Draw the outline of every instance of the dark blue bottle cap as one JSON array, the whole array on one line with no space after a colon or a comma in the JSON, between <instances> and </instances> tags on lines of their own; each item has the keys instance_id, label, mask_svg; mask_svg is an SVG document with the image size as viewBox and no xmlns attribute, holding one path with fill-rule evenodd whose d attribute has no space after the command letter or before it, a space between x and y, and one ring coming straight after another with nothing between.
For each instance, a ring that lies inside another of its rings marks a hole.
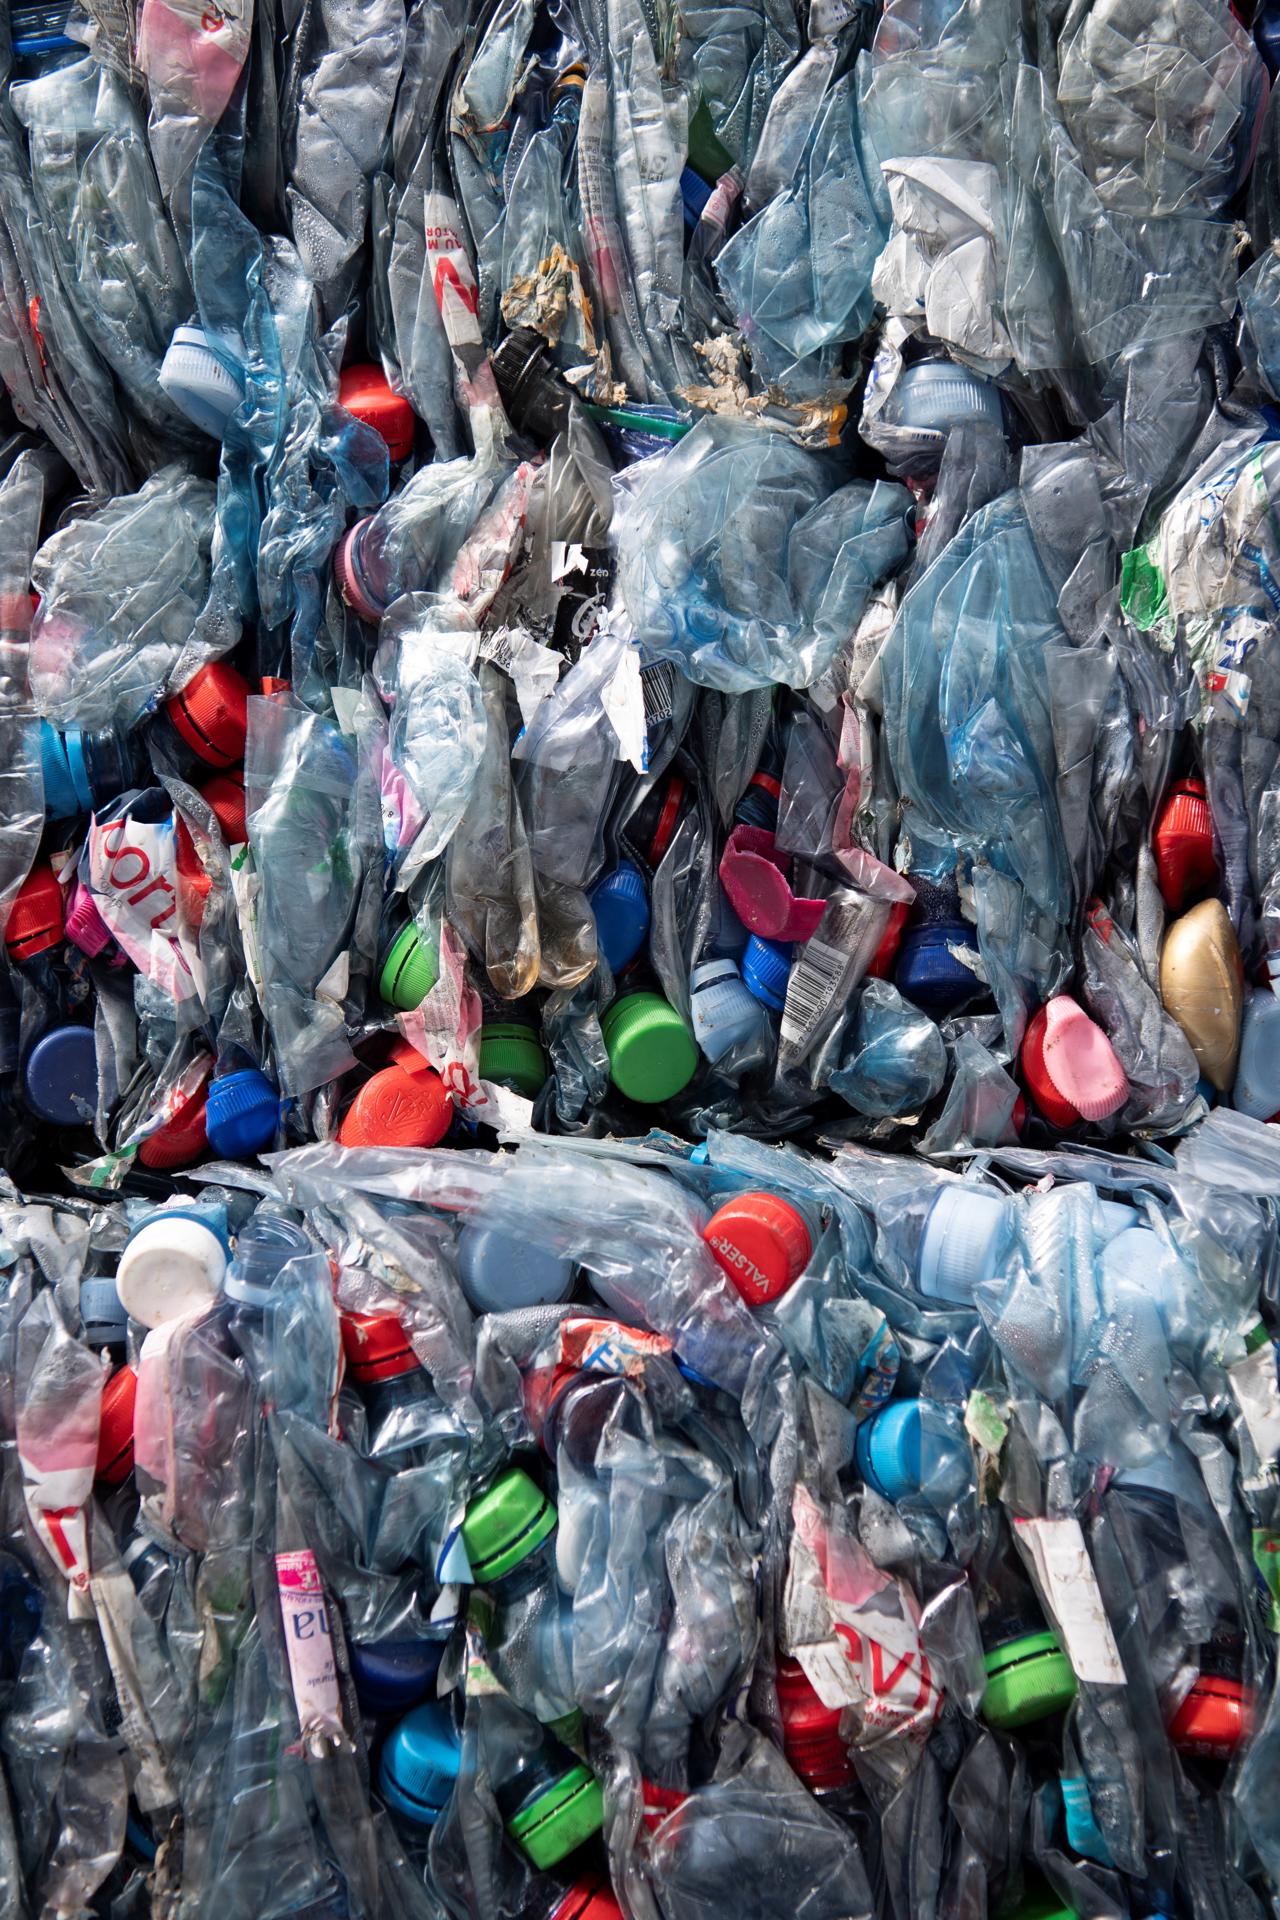
<instances>
[{"instance_id":1,"label":"dark blue bottle cap","mask_svg":"<svg viewBox=\"0 0 1280 1920\"><path fill-rule=\"evenodd\" d=\"M366 1712L376 1715L403 1713L433 1691L445 1644L444 1640L385 1640L364 1645L352 1644L350 1651L351 1670L360 1703Z\"/></svg>"},{"instance_id":2,"label":"dark blue bottle cap","mask_svg":"<svg viewBox=\"0 0 1280 1920\"><path fill-rule=\"evenodd\" d=\"M449 1801L461 1765L460 1743L449 1708L442 1702L428 1702L413 1709L393 1730L384 1744L379 1770L379 1786L386 1804L412 1823L425 1826L433 1825Z\"/></svg>"},{"instance_id":3,"label":"dark blue bottle cap","mask_svg":"<svg viewBox=\"0 0 1280 1920\"><path fill-rule=\"evenodd\" d=\"M589 897L596 922L599 949L614 973L618 973L637 955L647 936L650 922L650 908L644 876L634 863L624 860L596 884Z\"/></svg>"},{"instance_id":4,"label":"dark blue bottle cap","mask_svg":"<svg viewBox=\"0 0 1280 1920\"><path fill-rule=\"evenodd\" d=\"M62 1026L45 1035L30 1052L24 1076L27 1101L38 1117L58 1126L85 1126L93 1123L98 1091L96 1051L93 1030L81 1026Z\"/></svg>"},{"instance_id":5,"label":"dark blue bottle cap","mask_svg":"<svg viewBox=\"0 0 1280 1920\"><path fill-rule=\"evenodd\" d=\"M932 922L908 929L903 935L893 981L902 995L934 1018L944 1015L986 990L973 971L950 953L951 946L964 946L976 953L979 947L975 930L961 919Z\"/></svg>"},{"instance_id":6,"label":"dark blue bottle cap","mask_svg":"<svg viewBox=\"0 0 1280 1920\"><path fill-rule=\"evenodd\" d=\"M779 942L762 939L753 934L748 941L742 961L742 974L747 987L756 998L776 1011L782 1011L785 1005L787 984L791 968L791 948Z\"/></svg>"},{"instance_id":7,"label":"dark blue bottle cap","mask_svg":"<svg viewBox=\"0 0 1280 1920\"><path fill-rule=\"evenodd\" d=\"M210 1147L222 1157L240 1158L262 1151L274 1142L279 1118L279 1097L267 1076L256 1067L214 1077L209 1083L206 1106L206 1132Z\"/></svg>"},{"instance_id":8,"label":"dark blue bottle cap","mask_svg":"<svg viewBox=\"0 0 1280 1920\"><path fill-rule=\"evenodd\" d=\"M123 1344L127 1338L128 1317L117 1291L114 1279L108 1275L85 1278L80 1285L79 1304L87 1343L91 1348L98 1349Z\"/></svg>"},{"instance_id":9,"label":"dark blue bottle cap","mask_svg":"<svg viewBox=\"0 0 1280 1920\"><path fill-rule=\"evenodd\" d=\"M64 739L45 719L40 722L40 748L45 810L47 818L54 820L73 818L82 811L78 793L71 774Z\"/></svg>"}]
</instances>

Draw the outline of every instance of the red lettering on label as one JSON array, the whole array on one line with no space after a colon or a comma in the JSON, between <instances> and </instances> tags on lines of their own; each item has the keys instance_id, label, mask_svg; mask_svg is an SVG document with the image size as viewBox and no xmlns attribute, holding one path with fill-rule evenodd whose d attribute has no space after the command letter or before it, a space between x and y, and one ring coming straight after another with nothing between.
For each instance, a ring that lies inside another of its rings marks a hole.
<instances>
[{"instance_id":1,"label":"red lettering on label","mask_svg":"<svg viewBox=\"0 0 1280 1920\"><path fill-rule=\"evenodd\" d=\"M438 305L443 306L444 296L444 285L446 281L452 286L469 312L474 315L477 311L478 293L474 286L468 286L462 279L454 263L448 256L444 256L436 264L433 282L434 290Z\"/></svg>"}]
</instances>

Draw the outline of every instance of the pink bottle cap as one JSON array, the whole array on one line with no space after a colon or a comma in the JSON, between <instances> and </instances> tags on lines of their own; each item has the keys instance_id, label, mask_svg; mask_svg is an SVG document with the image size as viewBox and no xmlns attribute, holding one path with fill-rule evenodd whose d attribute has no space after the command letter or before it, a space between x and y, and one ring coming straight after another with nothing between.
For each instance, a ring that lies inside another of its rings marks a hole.
<instances>
[{"instance_id":1,"label":"pink bottle cap","mask_svg":"<svg viewBox=\"0 0 1280 1920\"><path fill-rule=\"evenodd\" d=\"M1106 1034L1070 996L1060 995L1047 1002L1043 1052L1044 1066L1057 1091L1086 1120L1097 1121L1114 1113L1124 1105L1129 1093L1127 1077Z\"/></svg>"},{"instance_id":2,"label":"pink bottle cap","mask_svg":"<svg viewBox=\"0 0 1280 1920\"><path fill-rule=\"evenodd\" d=\"M826 907L825 900L797 897L784 877L789 856L777 852L774 834L767 830L739 824L730 835L719 868L719 877L734 911L749 931L762 938L788 942L806 942L816 931Z\"/></svg>"},{"instance_id":3,"label":"pink bottle cap","mask_svg":"<svg viewBox=\"0 0 1280 1920\"><path fill-rule=\"evenodd\" d=\"M66 913L65 928L66 937L90 958L100 957L112 944L114 936L98 909L90 891L77 880L73 885ZM127 956L118 954L112 957L111 965L119 966L127 964Z\"/></svg>"}]
</instances>

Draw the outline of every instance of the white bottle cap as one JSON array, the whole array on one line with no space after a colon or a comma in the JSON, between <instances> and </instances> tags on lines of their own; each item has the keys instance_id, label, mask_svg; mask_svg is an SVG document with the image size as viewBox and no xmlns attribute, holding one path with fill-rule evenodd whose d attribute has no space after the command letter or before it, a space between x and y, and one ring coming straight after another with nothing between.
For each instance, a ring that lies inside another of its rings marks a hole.
<instances>
[{"instance_id":1,"label":"white bottle cap","mask_svg":"<svg viewBox=\"0 0 1280 1920\"><path fill-rule=\"evenodd\" d=\"M207 1309L219 1293L227 1262L226 1248L215 1232L201 1222L184 1215L162 1213L147 1221L130 1240L120 1259L116 1277L117 1293L130 1316L149 1328Z\"/></svg>"}]
</instances>

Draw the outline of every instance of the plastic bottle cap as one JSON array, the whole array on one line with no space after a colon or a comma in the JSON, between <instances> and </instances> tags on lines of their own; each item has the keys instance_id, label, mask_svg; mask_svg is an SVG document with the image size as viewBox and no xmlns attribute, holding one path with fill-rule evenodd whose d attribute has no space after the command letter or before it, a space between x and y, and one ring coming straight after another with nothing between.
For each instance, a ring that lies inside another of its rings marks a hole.
<instances>
[{"instance_id":1,"label":"plastic bottle cap","mask_svg":"<svg viewBox=\"0 0 1280 1920\"><path fill-rule=\"evenodd\" d=\"M97 1478L112 1486L120 1486L133 1470L134 1458L133 1435L137 1375L132 1367L123 1366L112 1375L103 1388L100 1405L98 1449L95 1471Z\"/></svg>"},{"instance_id":2,"label":"plastic bottle cap","mask_svg":"<svg viewBox=\"0 0 1280 1920\"><path fill-rule=\"evenodd\" d=\"M247 804L243 773L230 772L217 775L203 784L199 790L215 816L223 838L229 847L244 845L247 840Z\"/></svg>"},{"instance_id":3,"label":"plastic bottle cap","mask_svg":"<svg viewBox=\"0 0 1280 1920\"><path fill-rule=\"evenodd\" d=\"M40 745L42 780L46 818L52 820L71 819L81 811L80 801L70 774L62 735L45 719L40 721Z\"/></svg>"},{"instance_id":4,"label":"plastic bottle cap","mask_svg":"<svg viewBox=\"0 0 1280 1920\"><path fill-rule=\"evenodd\" d=\"M994 382L968 371L944 356L932 356L904 367L892 392L890 403L895 424L914 429L944 433L963 421L988 421L999 427L1004 422L1000 390Z\"/></svg>"},{"instance_id":5,"label":"plastic bottle cap","mask_svg":"<svg viewBox=\"0 0 1280 1920\"><path fill-rule=\"evenodd\" d=\"M979 1283L994 1276L997 1248L1007 1220L1007 1203L998 1195L956 1182L944 1185L936 1195L925 1220L918 1255L917 1284L920 1292L928 1297L970 1306Z\"/></svg>"},{"instance_id":6,"label":"plastic bottle cap","mask_svg":"<svg viewBox=\"0 0 1280 1920\"><path fill-rule=\"evenodd\" d=\"M785 1005L786 989L791 967L791 951L789 947L751 935L744 951L742 969L744 982L754 997L776 1011L782 1011Z\"/></svg>"},{"instance_id":7,"label":"plastic bottle cap","mask_svg":"<svg viewBox=\"0 0 1280 1920\"><path fill-rule=\"evenodd\" d=\"M923 1429L920 1403L916 1400L894 1401L862 1421L857 1430L855 1442L855 1456L863 1478L882 1498L893 1501L920 1494L922 1482Z\"/></svg>"},{"instance_id":8,"label":"plastic bottle cap","mask_svg":"<svg viewBox=\"0 0 1280 1920\"><path fill-rule=\"evenodd\" d=\"M80 811L88 813L94 809L96 798L90 765L88 745L83 729L68 729L64 735L64 749L69 773L76 793Z\"/></svg>"},{"instance_id":9,"label":"plastic bottle cap","mask_svg":"<svg viewBox=\"0 0 1280 1920\"><path fill-rule=\"evenodd\" d=\"M660 1104L681 1092L697 1072L698 1054L692 1035L678 1012L660 995L647 991L627 994L614 1001L602 1019L602 1032L613 1082L626 1097L641 1104Z\"/></svg>"},{"instance_id":10,"label":"plastic bottle cap","mask_svg":"<svg viewBox=\"0 0 1280 1920\"><path fill-rule=\"evenodd\" d=\"M338 1143L344 1147L432 1148L448 1133L453 1117L453 1104L439 1076L427 1066L424 1071L411 1073L396 1063L377 1072L359 1090L338 1131Z\"/></svg>"},{"instance_id":11,"label":"plastic bottle cap","mask_svg":"<svg viewBox=\"0 0 1280 1920\"><path fill-rule=\"evenodd\" d=\"M207 1087L202 1087L196 1095L188 1099L184 1106L160 1128L144 1139L139 1148L137 1158L145 1166L156 1171L191 1165L210 1149L206 1129Z\"/></svg>"},{"instance_id":12,"label":"plastic bottle cap","mask_svg":"<svg viewBox=\"0 0 1280 1920\"><path fill-rule=\"evenodd\" d=\"M342 596L358 617L370 624L378 625L386 608L371 597L366 590L358 559L358 540L367 523L367 519L359 521L343 536L334 554L334 575Z\"/></svg>"},{"instance_id":13,"label":"plastic bottle cap","mask_svg":"<svg viewBox=\"0 0 1280 1920\"><path fill-rule=\"evenodd\" d=\"M226 660L217 660L201 668L193 678L165 704L167 711L179 735L198 758L214 767L229 768L243 758L247 736L247 701L251 690L242 676Z\"/></svg>"},{"instance_id":14,"label":"plastic bottle cap","mask_svg":"<svg viewBox=\"0 0 1280 1920\"><path fill-rule=\"evenodd\" d=\"M703 1229L703 1237L719 1264L749 1306L760 1306L784 1294L804 1272L812 1253L812 1238L805 1218L791 1203L771 1194L757 1191L739 1195L719 1207Z\"/></svg>"},{"instance_id":15,"label":"plastic bottle cap","mask_svg":"<svg viewBox=\"0 0 1280 1920\"><path fill-rule=\"evenodd\" d=\"M646 1778L641 1777L642 1815L645 1825L654 1832L669 1815L683 1805L689 1797L688 1793L677 1789L664 1788Z\"/></svg>"},{"instance_id":16,"label":"plastic bottle cap","mask_svg":"<svg viewBox=\"0 0 1280 1920\"><path fill-rule=\"evenodd\" d=\"M713 1063L722 1059L731 1048L759 1032L762 1021L758 1002L745 985L733 959L718 958L694 967L690 976L690 1011L695 1038L705 1057Z\"/></svg>"},{"instance_id":17,"label":"plastic bottle cap","mask_svg":"<svg viewBox=\"0 0 1280 1920\"><path fill-rule=\"evenodd\" d=\"M1229 1759L1252 1729L1253 1691L1237 1678L1201 1673L1180 1704L1169 1725L1169 1737L1176 1750L1208 1759Z\"/></svg>"},{"instance_id":18,"label":"plastic bottle cap","mask_svg":"<svg viewBox=\"0 0 1280 1920\"><path fill-rule=\"evenodd\" d=\"M1182 1030L1194 1052L1201 1071L1219 1093L1228 1091L1235 1076L1242 1004L1243 967L1232 923L1219 899L1203 901L1177 920L1167 931L1160 961L1160 992L1166 1009Z\"/></svg>"},{"instance_id":19,"label":"plastic bottle cap","mask_svg":"<svg viewBox=\"0 0 1280 1920\"><path fill-rule=\"evenodd\" d=\"M572 1290L576 1272L574 1263L525 1239L483 1226L467 1225L459 1236L456 1255L458 1279L469 1305L478 1313L501 1312L564 1301Z\"/></svg>"},{"instance_id":20,"label":"plastic bottle cap","mask_svg":"<svg viewBox=\"0 0 1280 1920\"><path fill-rule=\"evenodd\" d=\"M939 1018L986 991L985 986L964 962L956 958L951 949L956 946L978 952L977 932L960 918L935 920L906 929L902 936L893 981L901 994L932 1017Z\"/></svg>"},{"instance_id":21,"label":"plastic bottle cap","mask_svg":"<svg viewBox=\"0 0 1280 1920\"><path fill-rule=\"evenodd\" d=\"M221 1157L240 1158L262 1151L274 1142L279 1121L279 1096L267 1077L260 1069L251 1068L213 1077L208 1086L205 1123L209 1147Z\"/></svg>"},{"instance_id":22,"label":"plastic bottle cap","mask_svg":"<svg viewBox=\"0 0 1280 1920\"><path fill-rule=\"evenodd\" d=\"M602 1828L604 1813L603 1792L597 1779L585 1764L577 1763L532 1799L507 1821L508 1832L536 1867L547 1870Z\"/></svg>"},{"instance_id":23,"label":"plastic bottle cap","mask_svg":"<svg viewBox=\"0 0 1280 1920\"><path fill-rule=\"evenodd\" d=\"M93 1123L98 1094L98 1077L94 1031L83 1026L63 1026L43 1036L29 1054L23 1078L27 1102L38 1116L56 1126L85 1126Z\"/></svg>"},{"instance_id":24,"label":"plastic bottle cap","mask_svg":"<svg viewBox=\"0 0 1280 1920\"><path fill-rule=\"evenodd\" d=\"M379 991L384 1001L402 1011L411 1011L419 1007L438 978L438 961L435 949L423 942L416 925L411 922L400 930L388 951L380 974Z\"/></svg>"},{"instance_id":25,"label":"plastic bottle cap","mask_svg":"<svg viewBox=\"0 0 1280 1920\"><path fill-rule=\"evenodd\" d=\"M867 977L872 978L888 979L894 968L901 944L903 932L910 912L910 906L908 902L896 901L891 904L888 919L883 933L867 970Z\"/></svg>"},{"instance_id":26,"label":"plastic bottle cap","mask_svg":"<svg viewBox=\"0 0 1280 1920\"><path fill-rule=\"evenodd\" d=\"M20 964L61 943L64 929L64 900L62 890L51 866L40 863L26 877L13 902L5 932L6 946L13 959Z\"/></svg>"},{"instance_id":27,"label":"plastic bottle cap","mask_svg":"<svg viewBox=\"0 0 1280 1920\"><path fill-rule=\"evenodd\" d=\"M367 1712L379 1715L403 1712L425 1697L434 1686L445 1644L444 1640L386 1640L363 1645L354 1642L349 1648L352 1677L362 1706Z\"/></svg>"},{"instance_id":28,"label":"plastic bottle cap","mask_svg":"<svg viewBox=\"0 0 1280 1920\"><path fill-rule=\"evenodd\" d=\"M644 874L633 862L624 860L592 888L589 900L595 918L599 951L616 975L634 959L647 938L650 922L650 907Z\"/></svg>"},{"instance_id":29,"label":"plastic bottle cap","mask_svg":"<svg viewBox=\"0 0 1280 1920\"><path fill-rule=\"evenodd\" d=\"M798 1661L784 1658L778 1661L776 1681L785 1756L794 1773L815 1792L833 1791L849 1783L855 1774L840 1727L842 1709L825 1707Z\"/></svg>"},{"instance_id":30,"label":"plastic bottle cap","mask_svg":"<svg viewBox=\"0 0 1280 1920\"><path fill-rule=\"evenodd\" d=\"M79 1306L88 1345L95 1349L122 1344L127 1334L128 1317L118 1295L114 1279L108 1276L93 1276L82 1280L79 1292Z\"/></svg>"},{"instance_id":31,"label":"plastic bottle cap","mask_svg":"<svg viewBox=\"0 0 1280 1920\"><path fill-rule=\"evenodd\" d=\"M222 439L227 423L243 399L243 379L215 349L202 326L191 324L176 328L165 354L158 375L159 384L174 404L193 424L216 440Z\"/></svg>"},{"instance_id":32,"label":"plastic bottle cap","mask_svg":"<svg viewBox=\"0 0 1280 1920\"><path fill-rule=\"evenodd\" d=\"M1049 1631L1021 1636L985 1654L987 1681L980 1708L990 1724L1005 1729L1014 1729L1046 1717L1066 1707L1076 1694L1076 1680L1069 1661Z\"/></svg>"},{"instance_id":33,"label":"plastic bottle cap","mask_svg":"<svg viewBox=\"0 0 1280 1920\"><path fill-rule=\"evenodd\" d=\"M1062 995L1053 997L1032 1019L1025 1034L1020 1062L1032 1096L1044 1116L1057 1126L1072 1126L1077 1119L1097 1121L1119 1111L1128 1097L1128 1081L1107 1035L1071 997Z\"/></svg>"},{"instance_id":34,"label":"plastic bottle cap","mask_svg":"<svg viewBox=\"0 0 1280 1920\"><path fill-rule=\"evenodd\" d=\"M344 369L339 379L338 400L340 405L379 434L386 444L391 462L397 463L405 459L413 450L417 419L409 400L394 392L381 368L369 363L355 363Z\"/></svg>"},{"instance_id":35,"label":"plastic bottle cap","mask_svg":"<svg viewBox=\"0 0 1280 1920\"><path fill-rule=\"evenodd\" d=\"M461 1747L448 1706L438 1702L427 1702L413 1709L393 1730L384 1744L379 1769L379 1786L388 1805L408 1820L426 1827L435 1823L451 1797L461 1764Z\"/></svg>"},{"instance_id":36,"label":"plastic bottle cap","mask_svg":"<svg viewBox=\"0 0 1280 1920\"><path fill-rule=\"evenodd\" d=\"M486 1023L480 1030L479 1063L481 1078L500 1085L506 1085L530 1099L537 1098L547 1078L547 1062L536 1033L522 1023Z\"/></svg>"},{"instance_id":37,"label":"plastic bottle cap","mask_svg":"<svg viewBox=\"0 0 1280 1920\"><path fill-rule=\"evenodd\" d=\"M181 1212L164 1210L152 1216L134 1233L121 1256L116 1275L117 1292L129 1315L149 1328L207 1309L220 1292L227 1265L227 1250L210 1226Z\"/></svg>"},{"instance_id":38,"label":"plastic bottle cap","mask_svg":"<svg viewBox=\"0 0 1280 1920\"><path fill-rule=\"evenodd\" d=\"M77 879L72 886L66 909L65 930L66 938L89 958L98 958L112 945L113 936L97 907L92 892Z\"/></svg>"},{"instance_id":39,"label":"plastic bottle cap","mask_svg":"<svg viewBox=\"0 0 1280 1920\"><path fill-rule=\"evenodd\" d=\"M261 1213L252 1217L237 1237L232 1261L226 1270L223 1285L224 1294L233 1300L252 1307L265 1307L273 1286L283 1268L291 1261L314 1253L315 1249L304 1229L296 1223L278 1215Z\"/></svg>"},{"instance_id":40,"label":"plastic bottle cap","mask_svg":"<svg viewBox=\"0 0 1280 1920\"><path fill-rule=\"evenodd\" d=\"M1217 863L1214 851L1212 821L1204 784L1200 779L1184 779L1173 786L1160 811L1153 834L1153 849L1159 886L1168 911L1178 913L1189 898L1216 883Z\"/></svg>"},{"instance_id":41,"label":"plastic bottle cap","mask_svg":"<svg viewBox=\"0 0 1280 1920\"><path fill-rule=\"evenodd\" d=\"M400 1376L420 1368L420 1362L402 1321L394 1313L367 1313L344 1311L341 1316L341 1328L344 1353L354 1379L363 1386Z\"/></svg>"},{"instance_id":42,"label":"plastic bottle cap","mask_svg":"<svg viewBox=\"0 0 1280 1920\"><path fill-rule=\"evenodd\" d=\"M624 1920L621 1908L606 1883L592 1878L577 1881L557 1903L548 1916L548 1920Z\"/></svg>"},{"instance_id":43,"label":"plastic bottle cap","mask_svg":"<svg viewBox=\"0 0 1280 1920\"><path fill-rule=\"evenodd\" d=\"M530 1556L553 1532L557 1519L556 1509L545 1493L519 1468L510 1468L500 1475L487 1489L468 1504L462 1526L462 1536L475 1583L483 1585L504 1576Z\"/></svg>"}]
</instances>

